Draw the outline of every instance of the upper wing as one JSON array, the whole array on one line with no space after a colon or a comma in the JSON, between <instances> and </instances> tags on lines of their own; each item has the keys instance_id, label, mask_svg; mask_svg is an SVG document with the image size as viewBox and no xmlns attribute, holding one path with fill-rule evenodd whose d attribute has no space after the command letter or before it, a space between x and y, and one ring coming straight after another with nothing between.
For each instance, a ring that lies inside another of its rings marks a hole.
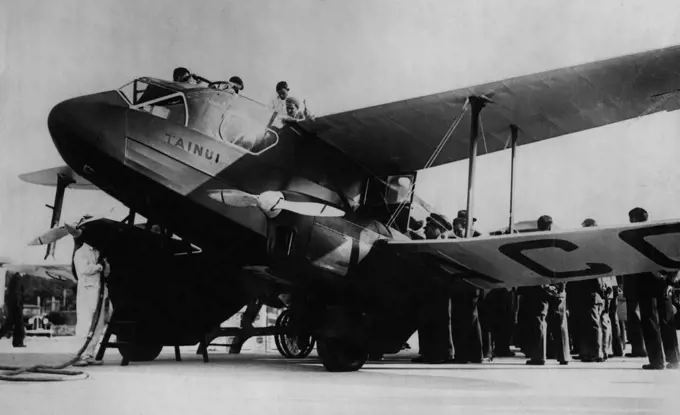
<instances>
[{"instance_id":1,"label":"upper wing","mask_svg":"<svg viewBox=\"0 0 680 415\"><path fill-rule=\"evenodd\" d=\"M59 175L73 182L68 187L79 189L84 189L93 190L98 189L96 186L76 173L69 166L62 166L23 174L19 176L21 180L29 183L50 186L57 186L58 177Z\"/></svg>"},{"instance_id":2,"label":"upper wing","mask_svg":"<svg viewBox=\"0 0 680 415\"><path fill-rule=\"evenodd\" d=\"M414 260L423 261L432 269L439 269L443 275L466 280L474 285L484 288L528 286L616 275L622 275L645 272L680 269L680 220L622 226L546 232L467 239L412 241L390 241L384 248L400 255L413 255Z\"/></svg>"},{"instance_id":3,"label":"upper wing","mask_svg":"<svg viewBox=\"0 0 680 415\"><path fill-rule=\"evenodd\" d=\"M455 119L460 116L466 97L484 95L494 100L481 113L484 140L479 142L480 154L507 149L510 123L520 127L520 143L530 143L601 126L665 110L677 110L680 106L677 92L680 88L680 45L656 50L459 89L382 105L324 116L304 125L364 165L376 174L394 174L422 169ZM470 117L468 110L453 135L431 166L457 161L468 157Z\"/></svg>"}]
</instances>

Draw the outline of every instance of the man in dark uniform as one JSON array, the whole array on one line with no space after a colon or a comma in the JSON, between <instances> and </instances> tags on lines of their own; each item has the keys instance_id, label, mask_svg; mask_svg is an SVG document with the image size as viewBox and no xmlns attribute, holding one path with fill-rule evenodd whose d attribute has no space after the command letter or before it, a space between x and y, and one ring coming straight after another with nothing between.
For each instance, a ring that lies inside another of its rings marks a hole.
<instances>
[{"instance_id":1,"label":"man in dark uniform","mask_svg":"<svg viewBox=\"0 0 680 415\"><path fill-rule=\"evenodd\" d=\"M621 326L623 322L619 319L618 312L618 299L622 294L622 277L616 276L617 286L613 287L612 298L609 309L608 311L612 327L612 357L622 357L624 353L626 341L625 340L625 328Z\"/></svg>"},{"instance_id":2,"label":"man in dark uniform","mask_svg":"<svg viewBox=\"0 0 680 415\"><path fill-rule=\"evenodd\" d=\"M465 232L465 220L460 218L461 217L456 217L452 223L453 227L453 235L450 236L450 238L464 238Z\"/></svg>"},{"instance_id":3,"label":"man in dark uniform","mask_svg":"<svg viewBox=\"0 0 680 415\"><path fill-rule=\"evenodd\" d=\"M573 303L575 313L579 316L577 320L577 337L580 341L579 348L579 357L584 362L602 362L607 359L606 346L607 329L608 325L602 317L606 314L608 319L607 300L607 287L604 278L572 282L568 284L579 287L574 294L578 294L578 301ZM594 227L598 225L595 220L588 218L582 222L582 227Z\"/></svg>"},{"instance_id":4,"label":"man in dark uniform","mask_svg":"<svg viewBox=\"0 0 680 415\"><path fill-rule=\"evenodd\" d=\"M460 237L464 236L465 229L467 228L467 210L463 209L465 210L459 210L457 214L457 219L460 220L463 227L463 233ZM472 218L473 222L472 233L473 233L472 237L477 237L482 235L478 231L474 230L474 223L477 222L477 218Z\"/></svg>"},{"instance_id":5,"label":"man in dark uniform","mask_svg":"<svg viewBox=\"0 0 680 415\"><path fill-rule=\"evenodd\" d=\"M627 328L627 336L632 348L631 353L626 354L627 357L647 357L647 352L643 338L637 292L637 275L627 275L622 277L624 285L623 290L626 301ZM629 213L629 217L630 223L643 222L647 221L648 215L644 209L638 207L633 209Z\"/></svg>"},{"instance_id":6,"label":"man in dark uniform","mask_svg":"<svg viewBox=\"0 0 680 415\"><path fill-rule=\"evenodd\" d=\"M550 339L551 351L551 357L555 358L563 365L569 364L570 356L569 338L566 311L566 300L567 296L566 289L566 283L552 284L545 288L548 296L548 312L546 319L547 333Z\"/></svg>"},{"instance_id":7,"label":"man in dark uniform","mask_svg":"<svg viewBox=\"0 0 680 415\"><path fill-rule=\"evenodd\" d=\"M454 363L464 364L469 362L476 363L481 363L485 361L484 357L482 333L479 318L478 306L480 291L477 287L469 285L458 289L451 295L451 329L453 344L455 351Z\"/></svg>"},{"instance_id":8,"label":"man in dark uniform","mask_svg":"<svg viewBox=\"0 0 680 415\"><path fill-rule=\"evenodd\" d=\"M571 341L571 351L572 355L580 355L584 352L581 347L583 343L583 336L582 332L584 328L584 318L587 312L586 300L584 292L584 285L589 282L587 280L583 281L572 281L567 286L568 327Z\"/></svg>"},{"instance_id":9,"label":"man in dark uniform","mask_svg":"<svg viewBox=\"0 0 680 415\"><path fill-rule=\"evenodd\" d=\"M653 370L672 369L680 369L680 355L675 327L673 325L673 315L671 297L671 286L678 281L678 272L671 273L661 271L635 274L635 289L640 309L640 318L644 341L649 358L649 364L643 365L643 369ZM629 215L631 223L647 222L648 213L643 209L638 207L630 211ZM664 366L666 360L668 365Z\"/></svg>"},{"instance_id":10,"label":"man in dark uniform","mask_svg":"<svg viewBox=\"0 0 680 415\"><path fill-rule=\"evenodd\" d=\"M570 282L567 286L568 327L572 346L572 354L577 355L581 358L589 356L590 349L583 350L582 346L586 344L591 344L583 337L588 335L588 327L594 327L591 323L589 311L596 307L598 303L592 303L593 298L590 293L592 291L593 281L588 280ZM594 219L588 218L582 222L582 227L592 227L597 225ZM599 328L599 319L597 325Z\"/></svg>"},{"instance_id":11,"label":"man in dark uniform","mask_svg":"<svg viewBox=\"0 0 680 415\"><path fill-rule=\"evenodd\" d=\"M570 359L569 350L569 338L566 317L566 282L551 285L531 287L526 287L526 299L523 305L527 307L529 316L529 336L528 353L530 358L526 363L530 365L544 365L546 360L548 323L550 326L550 332L555 342L555 351L557 360L563 365L567 365ZM538 231L550 231L553 223L551 216L545 215L539 218L537 222ZM546 321L549 316L551 321Z\"/></svg>"},{"instance_id":12,"label":"man in dark uniform","mask_svg":"<svg viewBox=\"0 0 680 415\"><path fill-rule=\"evenodd\" d=\"M664 361L668 362L666 369L680 369L680 356L675 328L673 324L673 309L670 289L673 278L677 279L677 273L654 272L654 273L637 274L638 282L637 291L640 308L642 330L650 364L644 365L643 369L659 370L664 368Z\"/></svg>"},{"instance_id":13,"label":"man in dark uniform","mask_svg":"<svg viewBox=\"0 0 680 415\"><path fill-rule=\"evenodd\" d=\"M420 323L418 330L420 356L411 360L415 363L421 363L438 364L452 361L451 350L450 311L449 298L445 290L433 285L432 290L428 290L428 298L421 310ZM424 232L426 239L441 239L444 233L453 229L446 216L434 213L427 218Z\"/></svg>"},{"instance_id":14,"label":"man in dark uniform","mask_svg":"<svg viewBox=\"0 0 680 415\"><path fill-rule=\"evenodd\" d=\"M471 285L467 284L456 289L451 296L451 329L453 344L455 351L454 363L464 364L469 362L476 363L488 362L492 356L491 347L490 330L485 331L488 335L485 344L482 330L479 307L482 290ZM467 227L467 210L460 210L453 224L455 237L464 237L464 231ZM480 236L479 232L473 230L473 237ZM471 219L476 223L476 218Z\"/></svg>"},{"instance_id":15,"label":"man in dark uniform","mask_svg":"<svg viewBox=\"0 0 680 415\"><path fill-rule=\"evenodd\" d=\"M514 352L510 350L510 344L514 322L514 314L512 308L512 292L505 288L492 289L486 296L485 301L485 307L489 308L491 324L491 337L493 344L492 350L493 356L502 357L511 357L516 356Z\"/></svg>"},{"instance_id":16,"label":"man in dark uniform","mask_svg":"<svg viewBox=\"0 0 680 415\"><path fill-rule=\"evenodd\" d=\"M25 347L24 341L25 337L25 329L23 319L24 292L23 279L20 273L8 271L7 276L8 281L5 293L5 303L8 311L5 323L0 330L0 338L5 337L10 331L13 331L13 338L12 343L13 347Z\"/></svg>"}]
</instances>

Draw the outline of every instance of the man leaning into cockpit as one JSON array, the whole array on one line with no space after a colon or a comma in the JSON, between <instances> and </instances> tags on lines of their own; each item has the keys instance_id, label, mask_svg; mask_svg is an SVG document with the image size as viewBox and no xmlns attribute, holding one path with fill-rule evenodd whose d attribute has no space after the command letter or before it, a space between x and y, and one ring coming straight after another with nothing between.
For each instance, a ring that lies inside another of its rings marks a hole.
<instances>
[{"instance_id":1,"label":"man leaning into cockpit","mask_svg":"<svg viewBox=\"0 0 680 415\"><path fill-rule=\"evenodd\" d=\"M312 121L315 119L314 115L310 112L308 110L305 102L300 103L300 101L296 98L290 96L285 100L286 108L286 115L281 117L284 121L293 122L308 120Z\"/></svg>"}]
</instances>

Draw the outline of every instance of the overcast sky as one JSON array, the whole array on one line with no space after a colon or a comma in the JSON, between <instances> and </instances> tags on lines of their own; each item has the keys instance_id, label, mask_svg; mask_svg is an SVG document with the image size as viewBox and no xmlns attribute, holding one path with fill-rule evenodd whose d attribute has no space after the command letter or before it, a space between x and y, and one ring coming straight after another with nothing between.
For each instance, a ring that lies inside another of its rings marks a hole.
<instances>
[{"instance_id":1,"label":"overcast sky","mask_svg":"<svg viewBox=\"0 0 680 415\"><path fill-rule=\"evenodd\" d=\"M302 96L318 115L356 108L680 43L680 1L535 1L501 0L473 1L226 1L61 0L57 2L17 0L0 8L0 257L40 258L45 249L25 248L25 242L48 228L50 212L44 205L52 203L54 190L23 184L17 174L63 164L49 137L45 121L51 106L66 98L116 88L138 76L170 77L173 68L182 65L210 79L226 79L235 74L245 79L245 94L264 103L272 97L276 81L288 80L293 95ZM626 222L626 212L636 204L647 208L654 219L677 218L680 194L675 188L680 171L676 161L680 117L675 113L665 113L518 148L517 220L550 214L564 227L576 227L587 215L609 224ZM476 205L480 228L487 231L506 225L509 182L509 153L503 152L480 158ZM417 193L450 216L465 205L466 162L436 168L420 175ZM63 219L75 218L86 211L103 211L118 203L97 192L67 191ZM58 248L58 258L68 258L70 240Z\"/></svg>"}]
</instances>

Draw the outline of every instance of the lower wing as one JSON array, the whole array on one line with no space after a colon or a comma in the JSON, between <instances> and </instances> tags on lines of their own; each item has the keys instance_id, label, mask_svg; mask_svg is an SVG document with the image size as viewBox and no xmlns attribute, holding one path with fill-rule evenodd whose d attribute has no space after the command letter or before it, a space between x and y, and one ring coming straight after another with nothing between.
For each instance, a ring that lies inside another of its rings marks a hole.
<instances>
[{"instance_id":1,"label":"lower wing","mask_svg":"<svg viewBox=\"0 0 680 415\"><path fill-rule=\"evenodd\" d=\"M47 186L57 186L60 175L67 182L69 187L77 189L97 190L98 188L93 184L76 173L69 166L61 166L23 174L19 176L21 180L29 183Z\"/></svg>"},{"instance_id":2,"label":"lower wing","mask_svg":"<svg viewBox=\"0 0 680 415\"><path fill-rule=\"evenodd\" d=\"M680 220L619 226L591 228L465 239L409 241L390 241L385 248L401 256L412 255L414 260L427 262L428 269L434 268L453 278L460 278L481 288L511 287L537 285L618 275L680 269Z\"/></svg>"},{"instance_id":3,"label":"lower wing","mask_svg":"<svg viewBox=\"0 0 680 415\"><path fill-rule=\"evenodd\" d=\"M71 266L70 264L22 264L0 263L0 268L4 268L11 272L16 272L47 279L52 279L62 281L70 281L74 282L76 281L72 273Z\"/></svg>"}]
</instances>

